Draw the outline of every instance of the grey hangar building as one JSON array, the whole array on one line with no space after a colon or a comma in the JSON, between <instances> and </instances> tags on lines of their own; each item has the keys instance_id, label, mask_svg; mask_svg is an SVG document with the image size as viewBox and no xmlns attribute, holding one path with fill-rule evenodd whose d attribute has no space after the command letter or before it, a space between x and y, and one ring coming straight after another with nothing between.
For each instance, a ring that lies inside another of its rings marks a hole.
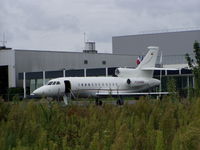
<instances>
[{"instance_id":1,"label":"grey hangar building","mask_svg":"<svg viewBox=\"0 0 200 150\"><path fill-rule=\"evenodd\" d=\"M4 46L0 47L0 95L5 94L8 88L16 87L20 87L24 88L25 93L30 94L35 89L43 85L52 78L62 77L101 76L114 76L116 67L127 67L136 68L136 59L140 56L144 56L147 52L147 46L158 46L162 54L162 65L160 65L160 55L157 60L157 65L160 67L165 66L180 68L176 71L155 71L153 75L157 78L160 78L160 72L162 75L162 89L166 91L166 81L169 76L176 78L177 88L184 89L194 86L194 79L191 70L187 68L187 63L185 59L185 54L188 53L193 57L193 43L196 41L200 42L200 30L193 30L189 31L166 32L162 33L140 34L135 35L119 36L112 37L112 54L106 53L98 53L95 49L95 42L86 42L85 49L81 52L54 51L36 50L28 50L7 48Z\"/></svg>"}]
</instances>

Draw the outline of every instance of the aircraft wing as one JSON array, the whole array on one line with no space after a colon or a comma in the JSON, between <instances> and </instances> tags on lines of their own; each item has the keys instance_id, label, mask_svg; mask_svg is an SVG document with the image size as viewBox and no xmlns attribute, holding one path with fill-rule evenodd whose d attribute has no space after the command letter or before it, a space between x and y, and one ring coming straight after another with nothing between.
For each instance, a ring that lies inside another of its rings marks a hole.
<instances>
[{"instance_id":1,"label":"aircraft wing","mask_svg":"<svg viewBox=\"0 0 200 150\"><path fill-rule=\"evenodd\" d=\"M175 71L180 69L174 68L158 68L154 67L150 67L148 68L143 68L140 70L172 70L173 71L174 70Z\"/></svg>"},{"instance_id":2,"label":"aircraft wing","mask_svg":"<svg viewBox=\"0 0 200 150\"><path fill-rule=\"evenodd\" d=\"M104 92L100 92L95 94L98 96L104 96L108 95L119 96L135 96L150 95L166 95L170 93L168 92L145 92L131 93L121 93L113 92L115 93Z\"/></svg>"}]
</instances>

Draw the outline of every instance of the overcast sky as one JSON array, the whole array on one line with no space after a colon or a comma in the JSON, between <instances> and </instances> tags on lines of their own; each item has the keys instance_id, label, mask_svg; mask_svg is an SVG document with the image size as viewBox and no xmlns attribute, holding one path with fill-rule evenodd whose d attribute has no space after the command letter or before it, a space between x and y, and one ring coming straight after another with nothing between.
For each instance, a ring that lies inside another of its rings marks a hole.
<instances>
[{"instance_id":1,"label":"overcast sky","mask_svg":"<svg viewBox=\"0 0 200 150\"><path fill-rule=\"evenodd\" d=\"M0 40L4 32L6 34L7 46L16 49L27 49L50 50L83 51L84 43L83 45L84 37L84 31L86 34L87 40L96 42L96 49L100 52L112 52L112 36L127 35L149 32L164 31L168 30L181 29L196 28L200 27L200 0L123 0L1 0L0 5Z\"/></svg>"}]
</instances>

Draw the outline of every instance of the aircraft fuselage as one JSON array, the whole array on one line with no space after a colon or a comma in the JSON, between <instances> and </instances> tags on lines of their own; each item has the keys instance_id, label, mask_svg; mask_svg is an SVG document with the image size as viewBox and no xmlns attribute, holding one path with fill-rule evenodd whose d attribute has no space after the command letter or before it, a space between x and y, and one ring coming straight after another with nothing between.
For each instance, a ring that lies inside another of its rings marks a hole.
<instances>
[{"instance_id":1,"label":"aircraft fuselage","mask_svg":"<svg viewBox=\"0 0 200 150\"><path fill-rule=\"evenodd\" d=\"M145 90L158 85L160 84L160 81L156 79L152 78L132 78L112 77L64 77L62 78L58 78L50 80L47 85L45 85L37 89L33 92L34 95L53 96L63 96L69 94L73 96L83 97L94 96L98 95L98 93L105 93L105 95L117 95L119 92L119 95L123 93L132 93Z\"/></svg>"}]
</instances>

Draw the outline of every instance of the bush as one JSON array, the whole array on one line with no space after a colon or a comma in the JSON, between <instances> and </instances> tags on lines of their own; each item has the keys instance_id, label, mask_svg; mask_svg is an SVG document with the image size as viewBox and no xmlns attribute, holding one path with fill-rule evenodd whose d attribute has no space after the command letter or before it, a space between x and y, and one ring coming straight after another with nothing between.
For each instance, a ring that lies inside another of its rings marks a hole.
<instances>
[{"instance_id":1,"label":"bush","mask_svg":"<svg viewBox=\"0 0 200 150\"><path fill-rule=\"evenodd\" d=\"M7 93L6 100L13 100L13 97L17 98L15 97L18 96L21 100L23 96L23 91L24 93L23 88L9 88Z\"/></svg>"},{"instance_id":2,"label":"bush","mask_svg":"<svg viewBox=\"0 0 200 150\"><path fill-rule=\"evenodd\" d=\"M103 149L107 150L112 149L146 149L150 150L159 149L169 150L170 149L199 149L200 131L200 99L195 99L191 101L183 101L175 103L172 101L144 100L139 100L136 104L120 106L110 105L104 105L100 107L90 104L92 105L83 106L73 105L65 107L53 102L50 104L38 101L21 101L17 103L5 102L0 102L0 145L2 150L19 149L47 149L74 150Z\"/></svg>"}]
</instances>

